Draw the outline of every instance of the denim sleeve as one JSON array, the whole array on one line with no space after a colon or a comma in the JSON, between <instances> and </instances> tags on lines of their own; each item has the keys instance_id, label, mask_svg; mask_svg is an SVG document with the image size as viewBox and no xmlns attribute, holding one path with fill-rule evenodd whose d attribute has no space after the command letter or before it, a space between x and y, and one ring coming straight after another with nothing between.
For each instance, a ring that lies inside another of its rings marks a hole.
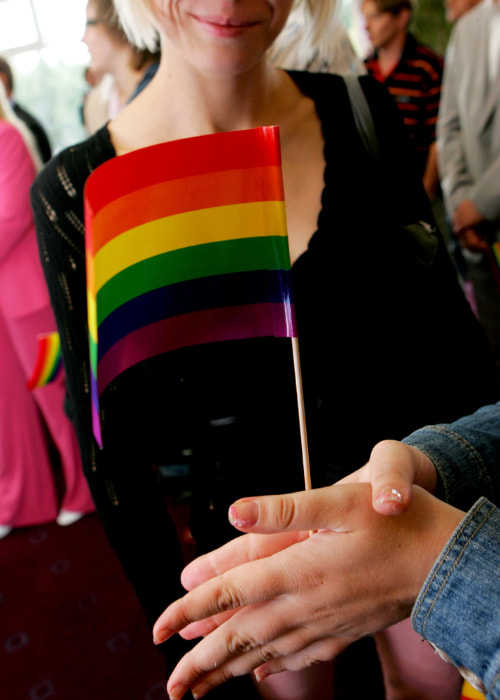
<instances>
[{"instance_id":1,"label":"denim sleeve","mask_svg":"<svg viewBox=\"0 0 500 700\"><path fill-rule=\"evenodd\" d=\"M427 426L413 433L402 441L408 444L414 446L429 457L435 466L441 480L439 496L449 503L465 511L469 510L478 498L483 496L500 505L500 402L494 405L483 407L473 414L450 424Z\"/></svg>"},{"instance_id":2,"label":"denim sleeve","mask_svg":"<svg viewBox=\"0 0 500 700\"><path fill-rule=\"evenodd\" d=\"M470 510L455 531L431 571L412 610L412 625L421 636L447 655L453 664L459 668L464 676L477 687L473 674L481 680L484 686L480 689L487 694L488 700L499 700L500 691L500 510L482 497Z\"/></svg>"}]
</instances>

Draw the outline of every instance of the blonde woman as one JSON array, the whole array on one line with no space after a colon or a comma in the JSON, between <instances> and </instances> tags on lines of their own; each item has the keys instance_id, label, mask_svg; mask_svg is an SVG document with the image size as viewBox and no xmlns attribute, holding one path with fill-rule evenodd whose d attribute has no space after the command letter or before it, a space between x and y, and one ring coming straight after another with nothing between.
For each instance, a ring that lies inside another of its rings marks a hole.
<instances>
[{"instance_id":1,"label":"blonde woman","mask_svg":"<svg viewBox=\"0 0 500 700\"><path fill-rule=\"evenodd\" d=\"M152 50L160 43L162 55L157 73L150 83L117 117L88 140L59 154L37 179L32 196L43 264L60 332L68 379L68 403L79 437L85 472L108 534L152 624L168 602L181 593L179 574L184 560L153 469L190 452L192 480L191 529L199 551L205 551L235 535L227 520L227 508L239 495L273 493L304 488L291 351L288 339L263 338L198 346L158 356L126 370L102 395L100 405L104 448L99 450L92 434L87 337L83 191L87 176L102 163L141 148L182 138L274 124L280 127L286 205L313 477L316 486L332 482L365 463L374 442L389 435L397 439L423 423L454 417L485 403L494 389L493 373L484 338L461 292L440 239L436 243L447 291L435 303L445 311L437 324L409 309L407 294L388 286L380 252L390 220L428 220L428 203L412 167L407 143L390 96L369 77L360 79L372 108L383 156L377 176L357 134L344 81L335 75L281 71L268 60L269 50L287 23L292 4L303 7L308 46L321 42L336 5L328 0L114 0L120 21L134 45ZM285 691L260 684L263 696L318 699L331 696L331 687L294 676ZM161 646L170 663L175 661L181 641L175 637ZM401 378L409 378L419 389L409 402ZM390 191L391 209L383 208L382 182ZM381 288L392 311L385 313L377 287ZM233 697L240 692L230 683L222 691Z\"/></svg>"},{"instance_id":2,"label":"blonde woman","mask_svg":"<svg viewBox=\"0 0 500 700\"><path fill-rule=\"evenodd\" d=\"M0 537L6 536L13 528L58 520L61 525L69 524L95 508L82 472L74 428L64 412L64 379L62 374L52 384L30 391L26 385L34 370L37 354L37 335L56 330L39 256L29 196L30 187L41 164L31 133L12 111L0 82L0 356L2 364L0 383ZM57 499L52 466L45 434L44 422L59 453L65 484L65 493L60 507Z\"/></svg>"}]
</instances>

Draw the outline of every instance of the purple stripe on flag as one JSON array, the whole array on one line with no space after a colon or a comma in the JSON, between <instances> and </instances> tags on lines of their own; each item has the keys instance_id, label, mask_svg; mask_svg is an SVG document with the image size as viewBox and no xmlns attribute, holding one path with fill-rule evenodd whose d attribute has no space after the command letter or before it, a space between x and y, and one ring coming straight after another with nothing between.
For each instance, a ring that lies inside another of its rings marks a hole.
<instances>
[{"instance_id":1,"label":"purple stripe on flag","mask_svg":"<svg viewBox=\"0 0 500 700\"><path fill-rule=\"evenodd\" d=\"M98 374L99 394L118 375L135 364L156 355L180 348L225 340L233 340L268 336L291 337L296 335L293 305L278 303L263 303L234 307L226 307L204 310L170 318L151 324L131 333L113 345L98 363Z\"/></svg>"}]
</instances>

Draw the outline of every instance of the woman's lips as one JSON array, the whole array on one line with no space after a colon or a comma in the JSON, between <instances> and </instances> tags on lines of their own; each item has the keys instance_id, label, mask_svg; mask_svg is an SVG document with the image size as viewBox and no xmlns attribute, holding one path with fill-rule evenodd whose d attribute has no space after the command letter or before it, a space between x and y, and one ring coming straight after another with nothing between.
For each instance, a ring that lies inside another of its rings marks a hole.
<instances>
[{"instance_id":1,"label":"woman's lips","mask_svg":"<svg viewBox=\"0 0 500 700\"><path fill-rule=\"evenodd\" d=\"M194 15L194 18L209 31L209 32L218 36L227 37L236 36L259 24L259 21L234 18L230 17L208 16Z\"/></svg>"}]
</instances>

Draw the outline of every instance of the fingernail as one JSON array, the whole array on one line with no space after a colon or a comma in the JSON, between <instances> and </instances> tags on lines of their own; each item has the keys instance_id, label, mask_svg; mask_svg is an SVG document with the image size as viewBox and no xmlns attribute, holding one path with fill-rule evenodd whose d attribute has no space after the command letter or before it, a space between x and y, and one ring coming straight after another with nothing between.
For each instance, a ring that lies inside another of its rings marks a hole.
<instances>
[{"instance_id":1,"label":"fingernail","mask_svg":"<svg viewBox=\"0 0 500 700\"><path fill-rule=\"evenodd\" d=\"M267 678L270 674L260 669L255 669L254 674L256 681L260 683L261 682Z\"/></svg>"},{"instance_id":2,"label":"fingernail","mask_svg":"<svg viewBox=\"0 0 500 700\"><path fill-rule=\"evenodd\" d=\"M251 527L257 523L259 514L258 504L253 501L244 501L236 505L232 505L229 510L229 520L233 526L242 528Z\"/></svg>"},{"instance_id":3,"label":"fingernail","mask_svg":"<svg viewBox=\"0 0 500 700\"><path fill-rule=\"evenodd\" d=\"M376 500L376 504L381 505L387 503L401 503L403 499L402 495L397 489L391 488L389 489L385 489L380 492Z\"/></svg>"},{"instance_id":4,"label":"fingernail","mask_svg":"<svg viewBox=\"0 0 500 700\"><path fill-rule=\"evenodd\" d=\"M156 645L162 644L164 642L170 637L172 636L173 632L174 631L168 630L162 630L154 635L153 638L153 643Z\"/></svg>"},{"instance_id":5,"label":"fingernail","mask_svg":"<svg viewBox=\"0 0 500 700\"><path fill-rule=\"evenodd\" d=\"M175 686L168 692L169 700L180 700L184 696L188 689L188 685L180 683Z\"/></svg>"},{"instance_id":6,"label":"fingernail","mask_svg":"<svg viewBox=\"0 0 500 700\"><path fill-rule=\"evenodd\" d=\"M211 687L204 683L201 683L195 687L191 687L191 693L193 697L194 700L198 700L207 694Z\"/></svg>"}]
</instances>

